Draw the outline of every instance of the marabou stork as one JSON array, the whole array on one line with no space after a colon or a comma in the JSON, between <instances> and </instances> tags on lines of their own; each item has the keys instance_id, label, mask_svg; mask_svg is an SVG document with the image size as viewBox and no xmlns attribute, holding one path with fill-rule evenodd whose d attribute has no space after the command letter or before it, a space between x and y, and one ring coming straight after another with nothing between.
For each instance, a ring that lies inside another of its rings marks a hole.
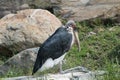
<instances>
[{"instance_id":1,"label":"marabou stork","mask_svg":"<svg viewBox=\"0 0 120 80\"><path fill-rule=\"evenodd\" d=\"M69 20L66 24L65 26L62 26L57 29L46 41L42 44L38 52L36 60L34 66L33 70L32 75L38 71L38 70L41 71L51 68L55 65L59 64L60 62L60 72L62 72L62 61L64 58L66 54L66 52L68 52L72 46L75 41L76 41L76 42L78 46L78 50L80 50L80 44L77 31L76 25L74 21L73 20Z\"/></svg>"}]
</instances>

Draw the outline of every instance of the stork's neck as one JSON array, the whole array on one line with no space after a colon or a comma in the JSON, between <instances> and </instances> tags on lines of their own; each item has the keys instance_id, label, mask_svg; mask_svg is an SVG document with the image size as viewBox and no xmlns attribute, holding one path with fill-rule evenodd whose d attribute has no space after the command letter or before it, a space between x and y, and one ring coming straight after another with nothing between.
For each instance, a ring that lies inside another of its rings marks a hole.
<instances>
[{"instance_id":1,"label":"stork's neck","mask_svg":"<svg viewBox=\"0 0 120 80\"><path fill-rule=\"evenodd\" d=\"M72 35L72 39L71 46L71 48L74 43L75 39L73 29L72 27L68 27L64 26L66 27L66 31L70 34Z\"/></svg>"}]
</instances>

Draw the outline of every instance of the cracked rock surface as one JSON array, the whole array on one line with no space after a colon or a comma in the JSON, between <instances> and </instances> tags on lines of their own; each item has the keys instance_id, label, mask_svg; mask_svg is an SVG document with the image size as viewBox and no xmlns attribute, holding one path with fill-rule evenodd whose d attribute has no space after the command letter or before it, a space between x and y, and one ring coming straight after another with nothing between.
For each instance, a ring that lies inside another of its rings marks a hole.
<instances>
[{"instance_id":1,"label":"cracked rock surface","mask_svg":"<svg viewBox=\"0 0 120 80\"><path fill-rule=\"evenodd\" d=\"M17 14L9 14L4 17L0 20L0 54L7 55L11 55L11 54L19 52L28 48L37 47L41 45L39 44L41 44L52 34L53 34L56 29L61 26L61 23L57 17L56 17L52 14L46 10L38 9L25 9L27 10L22 10L17 12Z\"/></svg>"}]
</instances>

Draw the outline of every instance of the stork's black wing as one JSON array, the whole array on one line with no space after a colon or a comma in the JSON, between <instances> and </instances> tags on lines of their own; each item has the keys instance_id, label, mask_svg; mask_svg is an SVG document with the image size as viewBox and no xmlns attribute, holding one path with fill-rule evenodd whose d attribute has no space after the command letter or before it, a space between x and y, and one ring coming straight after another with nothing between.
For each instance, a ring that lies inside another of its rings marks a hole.
<instances>
[{"instance_id":1,"label":"stork's black wing","mask_svg":"<svg viewBox=\"0 0 120 80\"><path fill-rule=\"evenodd\" d=\"M35 64L34 63L33 73L31 74L34 74L40 67L41 69L42 64L49 58L52 58L53 60L61 56L70 49L71 44L72 40L72 35L69 33L67 31L64 27L59 27L61 28L58 28L52 36L51 36L42 44L40 49L39 49Z\"/></svg>"}]
</instances>

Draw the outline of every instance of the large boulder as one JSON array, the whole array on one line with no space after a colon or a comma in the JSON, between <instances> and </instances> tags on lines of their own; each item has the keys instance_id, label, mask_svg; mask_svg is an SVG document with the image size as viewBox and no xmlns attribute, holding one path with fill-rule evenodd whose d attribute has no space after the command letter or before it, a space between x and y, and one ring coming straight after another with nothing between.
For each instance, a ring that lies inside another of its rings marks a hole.
<instances>
[{"instance_id":1,"label":"large boulder","mask_svg":"<svg viewBox=\"0 0 120 80\"><path fill-rule=\"evenodd\" d=\"M25 49L33 47L40 46L40 44L41 44L52 34L53 34L56 29L61 26L61 23L58 18L57 18L52 14L46 10L38 9L28 9L26 10L22 10L20 11L16 14L10 14L4 17L0 20L0 54L6 54L11 55L11 53L16 53Z\"/></svg>"},{"instance_id":2,"label":"large boulder","mask_svg":"<svg viewBox=\"0 0 120 80\"><path fill-rule=\"evenodd\" d=\"M26 73L32 70L33 66L34 63L39 49L39 47L35 48L33 48L27 49L23 51L22 51L16 55L15 55L9 59L2 65L0 67L0 76L1 76L5 75L9 73L9 71L14 71L14 73L18 73L17 72L19 73L21 71L25 73L26 71Z\"/></svg>"},{"instance_id":3,"label":"large boulder","mask_svg":"<svg viewBox=\"0 0 120 80\"><path fill-rule=\"evenodd\" d=\"M110 14L106 14L104 13L108 13L112 10L110 9L117 8L117 10L120 10L119 8L120 6L120 0L60 0L62 1L55 6L57 7L53 7L54 14L57 15L61 16L63 19L72 19L78 21L82 21L87 20L101 16L105 14L105 15L109 15ZM120 13L119 13L115 11L113 11L112 14L118 15L119 14L120 16ZM109 17L109 18L114 16L111 15L107 17ZM84 2L86 1L87 3ZM87 2L88 1L90 2Z\"/></svg>"},{"instance_id":4,"label":"large boulder","mask_svg":"<svg viewBox=\"0 0 120 80\"><path fill-rule=\"evenodd\" d=\"M49 0L0 0L0 17L2 17L7 14L12 13L16 13L16 11L30 8L45 8L51 6L51 4Z\"/></svg>"},{"instance_id":5,"label":"large boulder","mask_svg":"<svg viewBox=\"0 0 120 80\"><path fill-rule=\"evenodd\" d=\"M56 15L62 17L64 19L73 19L77 21L81 21L86 20L93 18L95 18L99 16L104 15L104 13L105 13L109 12L112 8L117 6L120 7L120 0L13 0L15 1L9 0L0 0L0 17L2 17L7 14L12 13L14 13L19 10L29 8L41 8L46 9L50 11ZM116 14L116 12L111 12L113 13L117 15L118 13ZM110 15L109 17L111 17Z\"/></svg>"}]
</instances>

